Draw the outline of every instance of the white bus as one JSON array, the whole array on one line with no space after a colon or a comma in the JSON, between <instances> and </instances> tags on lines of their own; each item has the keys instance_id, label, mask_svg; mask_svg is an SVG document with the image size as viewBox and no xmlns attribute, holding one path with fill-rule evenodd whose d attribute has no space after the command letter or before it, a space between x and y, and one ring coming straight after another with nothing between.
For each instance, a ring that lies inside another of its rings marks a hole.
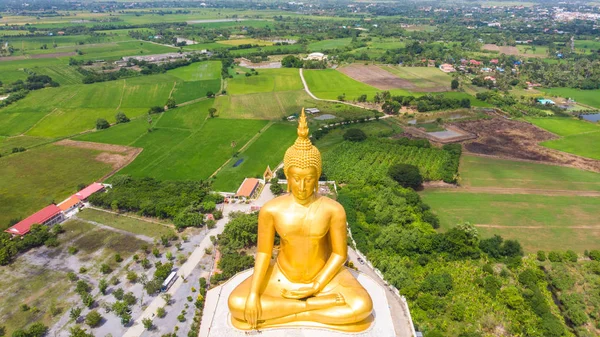
<instances>
[{"instance_id":1,"label":"white bus","mask_svg":"<svg viewBox=\"0 0 600 337\"><path fill-rule=\"evenodd\" d=\"M161 289L162 292L166 292L172 285L176 280L177 278L177 273L178 272L174 271L170 273L170 274L165 280L162 284Z\"/></svg>"}]
</instances>

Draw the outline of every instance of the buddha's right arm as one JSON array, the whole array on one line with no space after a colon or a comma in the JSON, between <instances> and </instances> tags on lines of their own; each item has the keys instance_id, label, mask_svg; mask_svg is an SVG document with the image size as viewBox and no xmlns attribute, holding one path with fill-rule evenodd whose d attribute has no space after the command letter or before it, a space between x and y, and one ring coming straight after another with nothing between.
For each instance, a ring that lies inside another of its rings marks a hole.
<instances>
[{"instance_id":1,"label":"buddha's right arm","mask_svg":"<svg viewBox=\"0 0 600 337\"><path fill-rule=\"evenodd\" d=\"M265 275L269 267L273 248L275 232L272 214L267 213L269 212L263 208L259 213L258 224L258 235L257 252L255 262L255 266L250 290L250 294L258 295L261 287L264 281Z\"/></svg>"}]
</instances>

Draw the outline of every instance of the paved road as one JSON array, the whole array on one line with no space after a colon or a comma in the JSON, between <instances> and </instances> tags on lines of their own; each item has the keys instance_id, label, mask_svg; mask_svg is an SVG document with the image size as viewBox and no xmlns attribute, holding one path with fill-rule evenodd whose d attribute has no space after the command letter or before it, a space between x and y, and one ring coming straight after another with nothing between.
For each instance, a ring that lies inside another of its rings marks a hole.
<instances>
[{"instance_id":1,"label":"paved road","mask_svg":"<svg viewBox=\"0 0 600 337\"><path fill-rule=\"evenodd\" d=\"M386 295L391 311L396 336L401 337L413 337L411 329L410 319L400 300L371 268L366 265L358 262L358 255L353 249L349 247L348 252L348 256L351 262L352 261L359 271L366 274L378 282L383 287L386 289Z\"/></svg>"}]
</instances>

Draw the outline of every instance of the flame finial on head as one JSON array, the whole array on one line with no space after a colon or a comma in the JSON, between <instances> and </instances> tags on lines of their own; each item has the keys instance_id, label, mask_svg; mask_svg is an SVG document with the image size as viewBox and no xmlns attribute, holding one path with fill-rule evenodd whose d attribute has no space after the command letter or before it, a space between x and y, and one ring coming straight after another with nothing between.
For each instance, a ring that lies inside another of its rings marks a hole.
<instances>
[{"instance_id":1,"label":"flame finial on head","mask_svg":"<svg viewBox=\"0 0 600 337\"><path fill-rule=\"evenodd\" d=\"M287 176L287 171L290 167L295 166L302 169L310 167L315 167L319 176L321 173L321 156L319 151L311 142L308 136L309 132L306 116L303 107L299 120L297 131L298 137L293 145L287 149L284 158L284 171Z\"/></svg>"}]
</instances>

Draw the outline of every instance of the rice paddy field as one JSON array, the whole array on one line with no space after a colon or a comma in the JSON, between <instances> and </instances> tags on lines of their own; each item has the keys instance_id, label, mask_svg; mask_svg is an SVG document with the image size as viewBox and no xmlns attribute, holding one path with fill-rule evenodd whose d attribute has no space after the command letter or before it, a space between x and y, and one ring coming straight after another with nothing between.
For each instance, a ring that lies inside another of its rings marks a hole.
<instances>
[{"instance_id":1,"label":"rice paddy field","mask_svg":"<svg viewBox=\"0 0 600 337\"><path fill-rule=\"evenodd\" d=\"M282 68L280 69L257 69L259 75L245 76L245 72L242 71L227 82L227 90L230 95L239 95L266 92L292 91L303 90L303 85L297 69L289 68Z\"/></svg>"},{"instance_id":2,"label":"rice paddy field","mask_svg":"<svg viewBox=\"0 0 600 337\"><path fill-rule=\"evenodd\" d=\"M296 91L270 92L240 95L217 96L214 106L220 117L224 118L247 119L256 119L279 120L294 113L298 113L302 107L314 106L316 104L314 100L307 95L302 89Z\"/></svg>"},{"instance_id":3,"label":"rice paddy field","mask_svg":"<svg viewBox=\"0 0 600 337\"><path fill-rule=\"evenodd\" d=\"M541 145L554 149L594 159L600 160L600 147L593 144L600 144L600 125L578 119L568 118L527 118L528 121L544 129L561 136L561 138L544 142Z\"/></svg>"},{"instance_id":4,"label":"rice paddy field","mask_svg":"<svg viewBox=\"0 0 600 337\"><path fill-rule=\"evenodd\" d=\"M308 50L311 52L322 52L328 50L346 47L350 45L351 41L351 38L341 38L335 39L324 40L316 42L310 43L308 46Z\"/></svg>"},{"instance_id":5,"label":"rice paddy field","mask_svg":"<svg viewBox=\"0 0 600 337\"><path fill-rule=\"evenodd\" d=\"M283 156L287 148L293 143L297 136L295 123L284 122L271 125L266 131L262 132L259 138L255 141L243 152L238 156L234 158L222 169L217 173L213 186L216 190L222 191L235 192L245 177L261 177L268 164L273 170L283 160ZM243 160L235 168L234 165L240 160Z\"/></svg>"},{"instance_id":6,"label":"rice paddy field","mask_svg":"<svg viewBox=\"0 0 600 337\"><path fill-rule=\"evenodd\" d=\"M444 87L448 90L450 90L450 85L452 78L450 75L441 71L435 67L408 67L386 66L381 66L381 68L403 79L406 79L419 88L433 88Z\"/></svg>"},{"instance_id":7,"label":"rice paddy field","mask_svg":"<svg viewBox=\"0 0 600 337\"><path fill-rule=\"evenodd\" d=\"M239 39L225 40L217 41L217 43L224 44L230 46L237 46L245 44L249 44L263 46L268 46L273 45L273 42L264 40L260 40L252 38L247 38L245 39Z\"/></svg>"}]
</instances>

